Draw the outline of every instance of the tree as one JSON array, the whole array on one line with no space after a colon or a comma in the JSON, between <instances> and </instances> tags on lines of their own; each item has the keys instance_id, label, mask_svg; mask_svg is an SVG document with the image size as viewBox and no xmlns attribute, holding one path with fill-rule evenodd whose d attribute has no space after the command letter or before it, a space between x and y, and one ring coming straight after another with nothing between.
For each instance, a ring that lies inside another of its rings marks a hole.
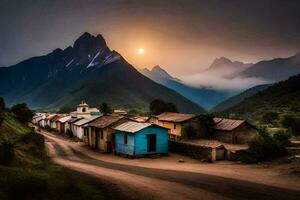
<instances>
[{"instance_id":1,"label":"tree","mask_svg":"<svg viewBox=\"0 0 300 200\"><path fill-rule=\"evenodd\" d=\"M72 110L73 109L67 106L64 106L60 108L58 112L59 113L63 114L68 113L70 113Z\"/></svg>"},{"instance_id":2,"label":"tree","mask_svg":"<svg viewBox=\"0 0 300 200\"><path fill-rule=\"evenodd\" d=\"M293 135L300 135L300 118L295 116L296 115L289 114L284 115L281 119L281 123L282 127L289 129Z\"/></svg>"},{"instance_id":3,"label":"tree","mask_svg":"<svg viewBox=\"0 0 300 200\"><path fill-rule=\"evenodd\" d=\"M170 102L166 102L162 100L156 99L157 100L153 100L150 104L150 108L149 106L150 112L153 115L158 115L165 112L173 112L177 113L178 111L178 110L175 104L174 104Z\"/></svg>"},{"instance_id":4,"label":"tree","mask_svg":"<svg viewBox=\"0 0 300 200\"><path fill-rule=\"evenodd\" d=\"M200 125L202 128L203 133L199 133L202 135L203 135L208 138L212 138L214 134L215 130L214 128L215 124L214 119L213 121L214 116L211 114L202 114L204 115L200 115L199 118Z\"/></svg>"},{"instance_id":5,"label":"tree","mask_svg":"<svg viewBox=\"0 0 300 200\"><path fill-rule=\"evenodd\" d=\"M267 124L271 124L275 121L273 120L277 120L278 118L278 113L270 111L271 112L267 112L263 114L262 118L262 122Z\"/></svg>"},{"instance_id":6,"label":"tree","mask_svg":"<svg viewBox=\"0 0 300 200\"><path fill-rule=\"evenodd\" d=\"M112 113L112 110L110 106L105 102L101 104L100 109L101 112L106 114L107 113Z\"/></svg>"},{"instance_id":7,"label":"tree","mask_svg":"<svg viewBox=\"0 0 300 200\"><path fill-rule=\"evenodd\" d=\"M25 103L20 103L22 104L18 104L14 105L11 109L11 112L15 114L17 118L20 122L25 123L30 122L32 118L34 115L33 111L30 110Z\"/></svg>"}]
</instances>

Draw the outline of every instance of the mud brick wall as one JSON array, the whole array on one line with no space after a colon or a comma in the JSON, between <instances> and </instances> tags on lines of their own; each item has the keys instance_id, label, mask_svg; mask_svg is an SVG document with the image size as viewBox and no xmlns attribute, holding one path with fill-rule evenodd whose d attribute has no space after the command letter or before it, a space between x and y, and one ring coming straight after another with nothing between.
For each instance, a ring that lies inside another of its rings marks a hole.
<instances>
[{"instance_id":1,"label":"mud brick wall","mask_svg":"<svg viewBox=\"0 0 300 200\"><path fill-rule=\"evenodd\" d=\"M203 159L212 160L212 148L198 145L180 142L176 141L171 141L170 139L169 144L169 150L172 152L178 153L184 155L197 159L201 160Z\"/></svg>"}]
</instances>

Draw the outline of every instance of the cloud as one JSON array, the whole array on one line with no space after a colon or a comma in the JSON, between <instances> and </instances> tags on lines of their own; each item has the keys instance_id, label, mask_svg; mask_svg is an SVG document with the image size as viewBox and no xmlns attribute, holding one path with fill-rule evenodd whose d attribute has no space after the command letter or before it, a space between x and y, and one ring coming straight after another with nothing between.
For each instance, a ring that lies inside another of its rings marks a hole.
<instances>
[{"instance_id":1,"label":"cloud","mask_svg":"<svg viewBox=\"0 0 300 200\"><path fill-rule=\"evenodd\" d=\"M180 77L181 80L187 84L191 86L199 88L203 87L218 90L240 91L253 87L257 85L265 84L270 82L262 78L248 77L243 77L239 76L231 79L219 76L210 75L206 74L196 74L192 75L189 75Z\"/></svg>"}]
</instances>

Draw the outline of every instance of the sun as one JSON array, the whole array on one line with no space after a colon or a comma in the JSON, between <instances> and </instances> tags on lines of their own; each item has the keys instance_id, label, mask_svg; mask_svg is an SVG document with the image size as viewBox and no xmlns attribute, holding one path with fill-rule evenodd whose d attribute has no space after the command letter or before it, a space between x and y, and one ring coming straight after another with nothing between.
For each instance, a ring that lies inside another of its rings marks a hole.
<instances>
[{"instance_id":1,"label":"sun","mask_svg":"<svg viewBox=\"0 0 300 200\"><path fill-rule=\"evenodd\" d=\"M138 54L143 55L145 52L144 48L139 48L138 50Z\"/></svg>"}]
</instances>

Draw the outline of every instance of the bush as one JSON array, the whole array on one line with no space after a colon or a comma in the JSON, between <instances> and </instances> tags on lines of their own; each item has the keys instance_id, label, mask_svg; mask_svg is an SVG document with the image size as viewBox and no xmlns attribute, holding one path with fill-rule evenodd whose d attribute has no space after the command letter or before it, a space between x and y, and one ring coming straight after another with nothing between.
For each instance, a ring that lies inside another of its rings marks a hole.
<instances>
[{"instance_id":1,"label":"bush","mask_svg":"<svg viewBox=\"0 0 300 200\"><path fill-rule=\"evenodd\" d=\"M300 118L295 116L296 115L289 114L285 114L287 115L283 115L280 122L281 122L282 127L289 129L292 134L296 136L300 135Z\"/></svg>"},{"instance_id":2,"label":"bush","mask_svg":"<svg viewBox=\"0 0 300 200\"><path fill-rule=\"evenodd\" d=\"M43 157L45 154L45 144L44 137L41 135L34 132L29 132L29 133L22 135L21 139L20 137L20 142L26 144L28 148L27 151L28 151L33 155L40 157ZM24 144L21 148L25 148Z\"/></svg>"},{"instance_id":3,"label":"bush","mask_svg":"<svg viewBox=\"0 0 300 200\"><path fill-rule=\"evenodd\" d=\"M32 112L29 108L28 108L26 104L22 103L23 104L17 104L11 108L11 110L16 116L19 121L23 123L26 123L31 121L33 116L34 116L33 110Z\"/></svg>"},{"instance_id":4,"label":"bush","mask_svg":"<svg viewBox=\"0 0 300 200\"><path fill-rule=\"evenodd\" d=\"M153 100L150 104L150 106L149 108L152 115L157 115L161 114L165 112L173 112L177 113L178 111L178 110L175 104L174 104L170 102L166 102L162 100L156 99L157 100Z\"/></svg>"},{"instance_id":5,"label":"bush","mask_svg":"<svg viewBox=\"0 0 300 200\"><path fill-rule=\"evenodd\" d=\"M255 138L249 143L249 149L244 153L246 154L241 155L240 160L247 163L254 163L258 162L271 160L284 155L286 154L286 147L289 142L290 135L288 133L284 132L277 133L272 137L265 129L261 129L263 130L260 130L259 135Z\"/></svg>"},{"instance_id":6,"label":"bush","mask_svg":"<svg viewBox=\"0 0 300 200\"><path fill-rule=\"evenodd\" d=\"M271 112L268 112L264 114L263 113L262 119L261 119L263 123L269 124L273 124L275 120L277 120L279 116L278 117L278 113L270 111Z\"/></svg>"},{"instance_id":7,"label":"bush","mask_svg":"<svg viewBox=\"0 0 300 200\"><path fill-rule=\"evenodd\" d=\"M15 143L7 139L4 139L0 144L0 164L8 165L14 158L15 156Z\"/></svg>"},{"instance_id":8,"label":"bush","mask_svg":"<svg viewBox=\"0 0 300 200\"><path fill-rule=\"evenodd\" d=\"M5 108L5 102L3 98L1 96L0 99L0 114L4 112Z\"/></svg>"}]
</instances>

